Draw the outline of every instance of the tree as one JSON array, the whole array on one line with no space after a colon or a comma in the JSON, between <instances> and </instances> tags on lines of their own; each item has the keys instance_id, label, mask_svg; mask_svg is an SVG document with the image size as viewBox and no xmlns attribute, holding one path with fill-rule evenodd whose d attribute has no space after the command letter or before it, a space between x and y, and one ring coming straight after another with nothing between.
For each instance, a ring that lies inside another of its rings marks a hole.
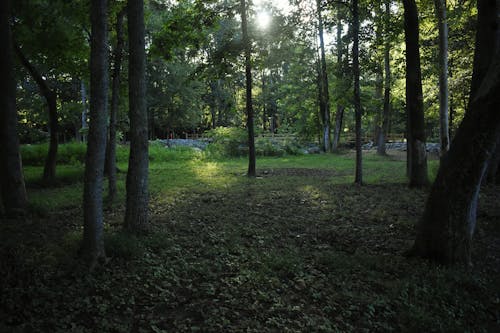
<instances>
[{"instance_id":1,"label":"tree","mask_svg":"<svg viewBox=\"0 0 500 333\"><path fill-rule=\"evenodd\" d=\"M411 187L420 187L428 185L427 166L427 160L424 119L423 100L420 62L419 41L419 33L418 12L415 0L403 0L404 10L404 21L406 52L406 99L407 121L407 133L408 147L407 152L409 183Z\"/></svg>"},{"instance_id":2,"label":"tree","mask_svg":"<svg viewBox=\"0 0 500 333\"><path fill-rule=\"evenodd\" d=\"M55 90L50 87L46 79L42 75L28 59L23 52L19 45L15 44L15 48L16 52L22 64L26 68L37 84L41 93L45 98L47 105L49 117L49 129L50 137L48 154L44 165L43 178L44 182L51 183L55 181L58 144L58 130L59 126L58 122L57 101L57 94Z\"/></svg>"},{"instance_id":3,"label":"tree","mask_svg":"<svg viewBox=\"0 0 500 333\"><path fill-rule=\"evenodd\" d=\"M113 202L116 196L117 189L116 180L116 130L118 109L120 97L120 77L124 43L123 32L123 20L126 13L126 9L122 9L117 15L115 28L117 41L116 44L113 57L114 63L112 73L112 93L109 126L109 134L106 152L106 163L105 167L108 178L108 198L111 203Z\"/></svg>"},{"instance_id":4,"label":"tree","mask_svg":"<svg viewBox=\"0 0 500 333\"><path fill-rule=\"evenodd\" d=\"M384 18L384 84L384 96L382 120L382 125L380 130L378 134L377 147L377 154L382 155L386 155L386 137L388 133L389 123L390 110L391 106L390 102L391 88L391 79L390 56L390 40L389 36L390 30L390 0L385 0L384 3L385 7Z\"/></svg>"},{"instance_id":5,"label":"tree","mask_svg":"<svg viewBox=\"0 0 500 333\"><path fill-rule=\"evenodd\" d=\"M324 32L322 12L321 0L316 0L317 11L318 19L318 30L320 45L320 61L321 65L319 67L320 72L319 79L319 85L320 109L323 122L323 148L325 152L331 151L330 114L330 108L329 93L327 69L326 60L324 40Z\"/></svg>"},{"instance_id":6,"label":"tree","mask_svg":"<svg viewBox=\"0 0 500 333\"><path fill-rule=\"evenodd\" d=\"M342 59L344 50L343 51L342 34L342 17L341 4L337 4L337 24L336 28L337 32L336 38L337 46L336 44L337 52L337 67L336 74L338 82L344 82L344 69L342 65L343 63ZM335 121L332 144L332 151L337 151L342 127L343 116L345 107L342 103L341 100L342 97L337 93L336 101L337 103L337 108L335 116Z\"/></svg>"},{"instance_id":7,"label":"tree","mask_svg":"<svg viewBox=\"0 0 500 333\"><path fill-rule=\"evenodd\" d=\"M453 140L448 153L443 156L436 179L426 203L424 213L417 227L417 235L414 245L409 254L428 258L446 264L471 264L471 246L476 223L476 216L480 187L500 133L500 55L500 28L497 21L500 14L500 5L497 1L479 0L473 74L469 106Z\"/></svg>"},{"instance_id":8,"label":"tree","mask_svg":"<svg viewBox=\"0 0 500 333\"><path fill-rule=\"evenodd\" d=\"M248 177L256 177L256 161L255 152L254 129L254 121L252 99L252 90L251 45L248 34L247 15L247 8L245 0L240 0L241 19L242 19L241 25L245 59L246 92L246 104L247 122L248 138L249 154Z\"/></svg>"},{"instance_id":9,"label":"tree","mask_svg":"<svg viewBox=\"0 0 500 333\"><path fill-rule=\"evenodd\" d=\"M84 216L84 232L81 253L92 269L100 259L105 257L103 234L103 217L102 196L103 174L105 158L106 134L106 122L108 114L108 48L107 25L107 0L91 0L91 45L90 68L91 75L90 84L90 120L85 167L83 204Z\"/></svg>"},{"instance_id":10,"label":"tree","mask_svg":"<svg viewBox=\"0 0 500 333\"><path fill-rule=\"evenodd\" d=\"M448 80L448 28L447 17L446 0L434 0L435 4L435 8L438 20L439 40L439 102L440 136L440 152L442 156L449 148L448 107L449 103Z\"/></svg>"},{"instance_id":11,"label":"tree","mask_svg":"<svg viewBox=\"0 0 500 333\"><path fill-rule=\"evenodd\" d=\"M126 184L126 196L125 229L134 233L146 231L148 227L148 203L149 199L148 188L148 125L146 99L146 88L145 71L146 67L145 44L144 7L143 0L129 0L127 9L128 21L129 49L129 97L130 139L130 153Z\"/></svg>"},{"instance_id":12,"label":"tree","mask_svg":"<svg viewBox=\"0 0 500 333\"><path fill-rule=\"evenodd\" d=\"M4 49L0 54L0 100L0 183L1 197L4 209L7 216L13 216L24 213L27 204L27 200L21 160L17 127L16 94L16 85L13 71L14 65L12 47L12 39L10 25L10 0L0 2L0 45L4 45Z\"/></svg>"},{"instance_id":13,"label":"tree","mask_svg":"<svg viewBox=\"0 0 500 333\"><path fill-rule=\"evenodd\" d=\"M356 152L356 160L355 183L361 185L362 183L362 155L361 136L362 136L361 121L362 111L361 106L360 87L359 52L359 11L358 0L352 0L353 22L353 65L354 87L354 102L355 112Z\"/></svg>"}]
</instances>

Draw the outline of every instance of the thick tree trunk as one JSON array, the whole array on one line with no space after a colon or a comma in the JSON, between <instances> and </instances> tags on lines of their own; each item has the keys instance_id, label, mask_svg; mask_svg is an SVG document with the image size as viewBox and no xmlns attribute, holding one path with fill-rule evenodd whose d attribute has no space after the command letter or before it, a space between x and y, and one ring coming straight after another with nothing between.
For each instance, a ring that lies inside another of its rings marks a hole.
<instances>
[{"instance_id":1,"label":"thick tree trunk","mask_svg":"<svg viewBox=\"0 0 500 333\"><path fill-rule=\"evenodd\" d=\"M124 45L123 30L123 20L126 13L125 8L117 14L116 29L117 43L115 47L114 56L114 63L112 75L112 93L109 126L109 135L106 153L106 173L108 176L108 199L111 204L115 200L117 191L116 178L117 167L116 166L116 133L117 117L120 98L120 80L123 49Z\"/></svg>"},{"instance_id":2,"label":"thick tree trunk","mask_svg":"<svg viewBox=\"0 0 500 333\"><path fill-rule=\"evenodd\" d=\"M334 135L333 136L332 149L334 152L338 151L341 129L342 131L342 126L344 111L345 108L341 105L338 105L337 108L335 119Z\"/></svg>"},{"instance_id":3,"label":"thick tree trunk","mask_svg":"<svg viewBox=\"0 0 500 333\"><path fill-rule=\"evenodd\" d=\"M361 185L362 183L362 155L361 136L362 138L361 119L362 113L360 97L360 85L359 54L359 15L358 0L352 0L353 16L353 64L354 86L354 96L355 118L356 144L356 160L355 183Z\"/></svg>"},{"instance_id":4,"label":"thick tree trunk","mask_svg":"<svg viewBox=\"0 0 500 333\"><path fill-rule=\"evenodd\" d=\"M148 185L148 128L146 98L146 87L145 72L146 68L145 45L144 8L143 0L128 0L128 7L129 61L129 81L130 153L126 187L127 188L126 201L125 229L136 233L148 230L148 204L149 200Z\"/></svg>"},{"instance_id":5,"label":"thick tree trunk","mask_svg":"<svg viewBox=\"0 0 500 333\"><path fill-rule=\"evenodd\" d=\"M422 187L428 185L426 141L425 136L424 115L419 46L419 35L418 12L415 0L403 0L404 8L404 20L406 51L406 104L408 123L407 122L408 143L407 156L409 164L409 185L412 187Z\"/></svg>"},{"instance_id":6,"label":"thick tree trunk","mask_svg":"<svg viewBox=\"0 0 500 333\"><path fill-rule=\"evenodd\" d=\"M384 98L383 107L382 124L381 131L380 131L377 142L377 153L380 155L386 155L386 140L389 130L389 123L391 104L390 106L391 83L390 54L390 40L389 36L390 30L390 1L385 0L384 27Z\"/></svg>"},{"instance_id":7,"label":"thick tree trunk","mask_svg":"<svg viewBox=\"0 0 500 333\"><path fill-rule=\"evenodd\" d=\"M449 101L448 78L448 30L446 0L434 0L438 20L439 40L439 99L440 105L439 109L440 119L440 153L442 157L449 149L449 134L448 111Z\"/></svg>"},{"instance_id":8,"label":"thick tree trunk","mask_svg":"<svg viewBox=\"0 0 500 333\"><path fill-rule=\"evenodd\" d=\"M322 113L323 125L323 143L324 151L327 152L331 151L331 137L330 122L331 124L330 115L329 88L328 81L327 69L325 52L323 24L322 11L320 0L316 0L317 7L318 21L318 26L320 46L320 59L321 63L320 72L320 94L321 104L323 107Z\"/></svg>"},{"instance_id":9,"label":"thick tree trunk","mask_svg":"<svg viewBox=\"0 0 500 333\"><path fill-rule=\"evenodd\" d=\"M10 25L10 0L0 2L0 45L5 45L0 55L0 101L0 197L3 204L4 212L7 216L15 216L24 213L27 205L27 199L24 181L17 128L16 89L15 79L13 71L14 65L12 47L12 39Z\"/></svg>"},{"instance_id":10,"label":"thick tree trunk","mask_svg":"<svg viewBox=\"0 0 500 333\"><path fill-rule=\"evenodd\" d=\"M500 170L500 135L497 140L496 147L489 162L487 171L486 180L488 183L493 184L497 184L500 179L500 178L498 178Z\"/></svg>"},{"instance_id":11,"label":"thick tree trunk","mask_svg":"<svg viewBox=\"0 0 500 333\"><path fill-rule=\"evenodd\" d=\"M47 103L49 120L48 124L50 136L49 141L49 147L47 156L44 167L43 176L43 181L48 184L55 182L57 156L58 144L58 126L57 103L57 95L55 91L51 89L46 81L33 65L31 64L18 45L15 45L15 51L24 67L26 68L37 84Z\"/></svg>"},{"instance_id":12,"label":"thick tree trunk","mask_svg":"<svg viewBox=\"0 0 500 333\"><path fill-rule=\"evenodd\" d=\"M247 8L245 0L240 0L242 23L242 33L244 46L245 58L246 87L246 102L247 122L248 138L249 154L248 177L256 177L256 161L255 152L254 129L254 120L252 100L252 86L251 63L251 45L248 34L247 25Z\"/></svg>"},{"instance_id":13,"label":"thick tree trunk","mask_svg":"<svg viewBox=\"0 0 500 333\"><path fill-rule=\"evenodd\" d=\"M476 222L476 215L480 186L500 133L500 61L498 49L500 42L499 26L497 22L500 12L498 1L478 0L478 28L476 36L476 47L474 61L474 68L469 107L459 127L448 152L442 159L438 174L433 186L422 218L417 229L417 235L414 246L410 253L447 264L463 264L470 265L472 240Z\"/></svg>"},{"instance_id":14,"label":"thick tree trunk","mask_svg":"<svg viewBox=\"0 0 500 333\"><path fill-rule=\"evenodd\" d=\"M102 192L106 139L106 124L108 109L108 66L107 21L107 0L92 0L91 5L91 27L92 25L90 68L91 73L90 94L90 120L85 168L83 204L84 216L84 232L81 253L92 269L100 259L105 257L103 234L103 215Z\"/></svg>"}]
</instances>

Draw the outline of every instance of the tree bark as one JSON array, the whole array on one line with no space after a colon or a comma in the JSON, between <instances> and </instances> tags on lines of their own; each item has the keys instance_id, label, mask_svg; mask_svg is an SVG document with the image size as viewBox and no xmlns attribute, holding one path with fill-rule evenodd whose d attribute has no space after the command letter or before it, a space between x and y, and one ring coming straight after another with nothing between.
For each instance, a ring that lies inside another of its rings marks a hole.
<instances>
[{"instance_id":1,"label":"tree bark","mask_svg":"<svg viewBox=\"0 0 500 333\"><path fill-rule=\"evenodd\" d=\"M109 136L106 153L106 173L108 176L108 199L111 204L115 200L117 191L116 178L117 169L116 164L116 133L117 117L120 98L120 80L124 42L123 33L123 22L126 12L125 8L118 13L115 29L116 29L117 42L113 56L114 60L114 63L112 75L112 93L109 126Z\"/></svg>"},{"instance_id":2,"label":"tree bark","mask_svg":"<svg viewBox=\"0 0 500 333\"><path fill-rule=\"evenodd\" d=\"M440 107L439 105L440 125L440 153L442 157L449 149L449 132L448 111L449 101L448 78L448 30L446 0L435 0L435 7L438 20L439 40L439 99Z\"/></svg>"},{"instance_id":3,"label":"tree bark","mask_svg":"<svg viewBox=\"0 0 500 333\"><path fill-rule=\"evenodd\" d=\"M362 134L361 123L361 119L362 113L360 97L360 86L359 53L359 15L358 0L352 0L353 16L353 64L354 86L354 96L355 118L356 146L356 160L355 183L360 185L363 183L362 176L362 153L361 138Z\"/></svg>"},{"instance_id":4,"label":"tree bark","mask_svg":"<svg viewBox=\"0 0 500 333\"><path fill-rule=\"evenodd\" d=\"M321 63L320 70L320 104L323 108L322 112L323 126L323 143L324 151L327 152L331 151L330 111L329 90L327 70L325 50L324 41L323 21L322 14L321 0L316 0L318 19L318 26L320 46L320 59Z\"/></svg>"},{"instance_id":5,"label":"tree bark","mask_svg":"<svg viewBox=\"0 0 500 333\"><path fill-rule=\"evenodd\" d=\"M406 52L406 95L407 125L408 143L407 156L409 164L409 183L410 187L422 187L428 185L426 141L425 134L423 100L420 59L419 46L419 35L418 12L415 0L403 0L404 10L404 21Z\"/></svg>"},{"instance_id":6,"label":"tree bark","mask_svg":"<svg viewBox=\"0 0 500 333\"><path fill-rule=\"evenodd\" d=\"M23 174L17 125L16 94L16 84L13 70L14 66L12 47L12 39L10 25L10 0L0 2L0 45L4 45L4 49L0 54L0 100L0 196L6 216L15 216L24 214L27 206L27 198Z\"/></svg>"},{"instance_id":7,"label":"tree bark","mask_svg":"<svg viewBox=\"0 0 500 333\"><path fill-rule=\"evenodd\" d=\"M127 190L126 198L125 229L131 232L138 233L148 230L148 204L149 200L148 185L148 127L146 97L146 87L145 72L146 68L145 45L144 8L143 0L128 0L128 7L129 61L129 82L130 148L129 166L127 176L126 188Z\"/></svg>"},{"instance_id":8,"label":"tree bark","mask_svg":"<svg viewBox=\"0 0 500 333\"><path fill-rule=\"evenodd\" d=\"M498 49L500 42L498 19L500 12L498 1L478 0L478 27L476 37L473 77L469 107L458 129L447 154L443 156L437 176L428 198L423 216L418 225L415 243L410 253L446 264L471 264L471 255L472 239L476 223L476 216L480 186L500 133L500 59Z\"/></svg>"},{"instance_id":9,"label":"tree bark","mask_svg":"<svg viewBox=\"0 0 500 333\"><path fill-rule=\"evenodd\" d=\"M58 144L58 125L57 102L57 95L55 91L50 88L47 82L26 57L19 46L16 43L14 46L16 53L24 67L26 68L37 84L48 105L48 110L49 120L48 124L50 136L49 141L49 147L47 156L44 167L43 176L43 182L49 184L55 181Z\"/></svg>"},{"instance_id":10,"label":"tree bark","mask_svg":"<svg viewBox=\"0 0 500 333\"><path fill-rule=\"evenodd\" d=\"M381 130L378 137L377 144L377 154L382 155L386 155L386 139L388 134L389 126L390 111L391 107L390 101L391 89L391 79L390 56L390 36L389 38L390 30L390 1L385 0L384 27L384 99L383 106L382 125Z\"/></svg>"},{"instance_id":11,"label":"tree bark","mask_svg":"<svg viewBox=\"0 0 500 333\"><path fill-rule=\"evenodd\" d=\"M106 139L106 123L108 112L108 67L107 12L107 0L91 0L91 27L92 25L90 68L91 73L90 86L90 120L85 168L83 204L84 216L84 232L81 253L84 259L88 262L92 270L99 260L105 257L103 234L103 217L102 192Z\"/></svg>"},{"instance_id":12,"label":"tree bark","mask_svg":"<svg viewBox=\"0 0 500 333\"><path fill-rule=\"evenodd\" d=\"M343 54L342 31L342 16L340 10L340 5L338 5L337 14L337 68L337 79L341 83L344 79L342 56ZM340 103L340 96L337 95L337 108L335 116L335 122L332 141L332 151L334 152L338 151L338 148L342 126L343 115L345 107Z\"/></svg>"},{"instance_id":13,"label":"tree bark","mask_svg":"<svg viewBox=\"0 0 500 333\"><path fill-rule=\"evenodd\" d=\"M251 43L248 35L247 22L247 8L245 0L240 0L242 23L242 32L245 56L246 89L246 102L247 122L248 138L249 154L248 177L256 177L256 161L255 152L254 129L254 120L252 100L252 85L251 62Z\"/></svg>"},{"instance_id":14,"label":"tree bark","mask_svg":"<svg viewBox=\"0 0 500 333\"><path fill-rule=\"evenodd\" d=\"M87 104L87 95L86 90L85 83L82 78L81 83L81 90L80 88L81 94L82 103L81 124L81 129L82 131L81 136L82 142L86 142L87 140L87 135L84 131L88 128L87 121L87 115L88 111Z\"/></svg>"}]
</instances>

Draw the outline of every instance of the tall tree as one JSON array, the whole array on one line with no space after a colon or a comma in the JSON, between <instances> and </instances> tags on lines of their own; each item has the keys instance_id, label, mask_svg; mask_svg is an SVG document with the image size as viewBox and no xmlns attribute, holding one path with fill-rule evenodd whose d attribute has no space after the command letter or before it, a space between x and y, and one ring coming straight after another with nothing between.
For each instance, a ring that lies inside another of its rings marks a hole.
<instances>
[{"instance_id":1,"label":"tall tree","mask_svg":"<svg viewBox=\"0 0 500 333\"><path fill-rule=\"evenodd\" d=\"M438 19L439 41L439 100L440 130L440 151L442 155L448 151L449 147L449 136L448 107L449 103L448 78L448 30L447 15L446 0L434 0L436 13Z\"/></svg>"},{"instance_id":2,"label":"tall tree","mask_svg":"<svg viewBox=\"0 0 500 333\"><path fill-rule=\"evenodd\" d=\"M26 210L27 200L24 180L22 169L17 126L16 93L16 85L13 71L14 65L13 60L12 39L10 25L10 0L5 0L0 3L0 45L4 45L4 48L0 54L0 99L0 181L1 196L5 212L8 216L13 215L21 214Z\"/></svg>"},{"instance_id":3,"label":"tall tree","mask_svg":"<svg viewBox=\"0 0 500 333\"><path fill-rule=\"evenodd\" d=\"M337 8L337 23L336 30L337 65L337 69L336 74L338 82L342 82L344 78L344 69L342 65L343 63L342 59L344 50L343 51L342 34L342 17L343 17L341 9L342 5L338 3ZM341 98L337 93L337 108L335 116L335 120L332 143L332 151L337 151L339 142L345 106L341 103Z\"/></svg>"},{"instance_id":4,"label":"tall tree","mask_svg":"<svg viewBox=\"0 0 500 333\"><path fill-rule=\"evenodd\" d=\"M148 126L146 98L146 86L145 73L146 67L145 44L144 7L143 0L129 0L127 9L128 21L129 49L129 97L130 139L130 152L126 186L126 198L125 229L132 232L142 232L148 229L148 204L149 200L148 185Z\"/></svg>"},{"instance_id":5,"label":"tall tree","mask_svg":"<svg viewBox=\"0 0 500 333\"><path fill-rule=\"evenodd\" d=\"M427 164L427 159L424 118L423 100L420 59L419 44L419 33L418 12L415 0L403 0L404 10L404 21L406 52L406 99L407 121L407 131L408 147L407 151L409 184L412 187L421 187L428 185Z\"/></svg>"},{"instance_id":6,"label":"tall tree","mask_svg":"<svg viewBox=\"0 0 500 333\"><path fill-rule=\"evenodd\" d=\"M245 0L240 0L240 6L242 22L241 22L243 42L244 47L245 59L246 90L246 104L247 122L248 138L249 154L248 177L256 177L256 161L255 152L254 129L254 120L252 100L252 84L251 61L251 45L248 33L247 14L247 6Z\"/></svg>"},{"instance_id":7,"label":"tall tree","mask_svg":"<svg viewBox=\"0 0 500 333\"><path fill-rule=\"evenodd\" d=\"M382 124L381 129L378 135L377 146L377 154L382 155L386 155L386 138L388 134L389 124L390 110L391 106L390 102L391 88L391 79L390 56L390 0L384 0L385 11L383 15L384 17L383 21L384 29L384 96L382 120Z\"/></svg>"},{"instance_id":8,"label":"tall tree","mask_svg":"<svg viewBox=\"0 0 500 333\"><path fill-rule=\"evenodd\" d=\"M317 13L318 19L318 30L320 46L320 63L321 61L319 80L320 94L320 102L322 115L323 125L323 148L325 152L331 151L330 110L329 91L327 70L325 50L324 39L324 25L323 21L321 0L316 0Z\"/></svg>"},{"instance_id":9,"label":"tall tree","mask_svg":"<svg viewBox=\"0 0 500 333\"><path fill-rule=\"evenodd\" d=\"M59 128L57 106L57 94L55 90L51 88L46 80L29 60L23 52L20 46L16 44L15 47L16 52L21 62L33 78L37 84L41 93L47 102L49 120L48 124L50 137L48 154L44 165L43 178L44 182L51 183L55 181L58 144L58 132Z\"/></svg>"},{"instance_id":10,"label":"tall tree","mask_svg":"<svg viewBox=\"0 0 500 333\"><path fill-rule=\"evenodd\" d=\"M124 42L123 31L123 21L126 13L126 9L122 9L117 15L115 28L117 40L113 56L112 85L112 93L110 114L109 127L109 134L106 153L106 164L105 166L108 177L108 199L111 204L115 199L117 190L116 179L116 132L117 118L120 96L120 80Z\"/></svg>"},{"instance_id":11,"label":"tall tree","mask_svg":"<svg viewBox=\"0 0 500 333\"><path fill-rule=\"evenodd\" d=\"M91 45L90 68L91 73L90 86L90 120L85 167L83 204L84 216L84 232L81 253L92 269L105 255L103 233L103 217L102 196L103 174L105 157L106 135L106 124L108 113L108 47L107 24L107 0L91 0Z\"/></svg>"},{"instance_id":12,"label":"tall tree","mask_svg":"<svg viewBox=\"0 0 500 333\"><path fill-rule=\"evenodd\" d=\"M354 87L354 102L355 112L356 152L356 160L355 183L361 185L362 183L362 153L361 138L362 134L361 123L362 110L361 108L360 85L359 53L359 9L358 0L352 0L353 22L352 24L353 28L353 65Z\"/></svg>"},{"instance_id":13,"label":"tall tree","mask_svg":"<svg viewBox=\"0 0 500 333\"><path fill-rule=\"evenodd\" d=\"M500 133L500 62L500 27L499 23L500 13L500 5L499 1L478 0L478 15L473 75L468 111L458 129L447 154L443 156L437 175L426 204L424 213L419 223L415 243L409 253L431 259L447 264L461 264L470 265L472 240L476 223L476 216L480 186Z\"/></svg>"}]
</instances>

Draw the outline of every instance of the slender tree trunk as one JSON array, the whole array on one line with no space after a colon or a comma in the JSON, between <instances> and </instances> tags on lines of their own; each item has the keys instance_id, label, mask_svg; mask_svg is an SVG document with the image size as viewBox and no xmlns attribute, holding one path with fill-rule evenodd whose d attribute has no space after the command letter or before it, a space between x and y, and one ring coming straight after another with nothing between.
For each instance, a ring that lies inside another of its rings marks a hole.
<instances>
[{"instance_id":1,"label":"slender tree trunk","mask_svg":"<svg viewBox=\"0 0 500 333\"><path fill-rule=\"evenodd\" d=\"M355 118L356 144L356 160L355 183L360 185L363 183L362 178L362 153L361 138L362 134L361 123L361 119L362 113L360 97L360 85L359 78L360 74L359 65L359 15L358 0L352 0L353 12L353 64L354 86L354 96Z\"/></svg>"},{"instance_id":2,"label":"slender tree trunk","mask_svg":"<svg viewBox=\"0 0 500 333\"><path fill-rule=\"evenodd\" d=\"M408 133L408 146L407 153L409 164L409 185L412 187L422 187L428 185L427 164L427 156L425 140L425 132L422 88L419 46L419 35L418 12L415 0L403 0L404 10L405 41L406 45L406 103L408 123L407 131Z\"/></svg>"},{"instance_id":3,"label":"slender tree trunk","mask_svg":"<svg viewBox=\"0 0 500 333\"><path fill-rule=\"evenodd\" d=\"M139 232L146 231L148 227L148 203L149 199L148 188L148 128L146 98L146 87L145 72L146 68L145 45L144 8L143 0L128 0L128 7L129 61L129 85L130 129L130 153L126 187L127 189L126 200L125 229L135 233Z\"/></svg>"},{"instance_id":4,"label":"slender tree trunk","mask_svg":"<svg viewBox=\"0 0 500 333\"><path fill-rule=\"evenodd\" d=\"M90 94L90 120L85 168L83 204L84 216L84 232L81 253L92 269L100 259L105 257L103 234L103 217L102 192L106 139L106 124L108 109L108 61L107 16L107 0L92 0L91 5L91 27L92 25L90 68L91 73Z\"/></svg>"},{"instance_id":5,"label":"slender tree trunk","mask_svg":"<svg viewBox=\"0 0 500 333\"><path fill-rule=\"evenodd\" d=\"M245 0L240 0L242 23L242 32L245 51L245 62L246 84L246 102L247 120L248 138L249 154L248 177L256 177L256 160L255 153L254 130L254 119L252 101L252 86L251 63L251 45L247 29L247 8Z\"/></svg>"},{"instance_id":6,"label":"slender tree trunk","mask_svg":"<svg viewBox=\"0 0 500 333\"><path fill-rule=\"evenodd\" d=\"M10 0L0 1L0 45L4 45L4 49L0 53L0 97L0 195L4 210L7 216L15 216L20 214L24 214L27 204L27 199L23 174L17 125L16 94L16 88L15 77L13 72L14 64L12 48L12 39L10 25Z\"/></svg>"},{"instance_id":7,"label":"slender tree trunk","mask_svg":"<svg viewBox=\"0 0 500 333\"><path fill-rule=\"evenodd\" d=\"M106 154L106 169L108 177L108 197L110 204L115 200L117 191L116 178L117 171L116 162L116 133L117 117L120 98L120 79L122 63L122 57L124 44L123 31L123 20L126 13L125 8L117 14L116 29L117 42L114 53L114 63L112 75L112 92L109 127L109 137Z\"/></svg>"},{"instance_id":8,"label":"slender tree trunk","mask_svg":"<svg viewBox=\"0 0 500 333\"><path fill-rule=\"evenodd\" d=\"M87 115L88 111L87 104L87 95L86 90L85 83L82 79L81 82L81 90L80 88L81 94L82 103L81 124L81 128L82 132L81 137L83 142L87 142L87 136L86 131L88 127L87 122Z\"/></svg>"},{"instance_id":9,"label":"slender tree trunk","mask_svg":"<svg viewBox=\"0 0 500 333\"><path fill-rule=\"evenodd\" d=\"M323 144L325 152L331 151L331 147L330 112L329 91L327 70L325 50L322 11L320 0L316 0L318 17L318 25L320 45L320 59L321 63L320 72L320 95L321 103L323 106L323 117L322 115L323 123Z\"/></svg>"},{"instance_id":10,"label":"slender tree trunk","mask_svg":"<svg viewBox=\"0 0 500 333\"><path fill-rule=\"evenodd\" d=\"M390 1L386 0L385 2L384 25L384 96L382 123L381 131L378 138L377 143L377 153L380 155L386 155L386 139L389 132L389 123L391 104L390 106L391 83L390 54L390 40L389 36L390 32Z\"/></svg>"},{"instance_id":11,"label":"slender tree trunk","mask_svg":"<svg viewBox=\"0 0 500 333\"><path fill-rule=\"evenodd\" d=\"M471 264L471 253L472 239L475 228L479 191L489 161L500 133L500 65L500 58L498 50L500 43L499 25L497 20L500 15L500 6L497 1L478 0L478 25L475 50L473 76L469 107L459 127L448 152L442 159L438 173L428 198L423 216L417 228L417 235L414 246L409 253L447 264Z\"/></svg>"},{"instance_id":12,"label":"slender tree trunk","mask_svg":"<svg viewBox=\"0 0 500 333\"><path fill-rule=\"evenodd\" d=\"M448 108L449 102L448 79L448 30L446 0L434 0L438 20L439 38L439 99L440 105L439 109L440 119L440 153L442 157L449 149Z\"/></svg>"},{"instance_id":13,"label":"slender tree trunk","mask_svg":"<svg viewBox=\"0 0 500 333\"><path fill-rule=\"evenodd\" d=\"M48 124L50 136L49 141L49 148L43 172L43 181L48 184L55 182L56 167L58 144L58 126L57 103L57 93L49 87L47 82L26 57L19 46L15 44L15 51L24 67L26 68L37 84L48 105L48 110L49 120Z\"/></svg>"},{"instance_id":14,"label":"slender tree trunk","mask_svg":"<svg viewBox=\"0 0 500 333\"><path fill-rule=\"evenodd\" d=\"M337 68L337 80L343 83L344 79L342 56L343 52L342 33L342 16L340 10L340 5L338 5L337 14ZM337 95L337 108L335 116L335 122L333 135L332 146L332 151L334 152L338 151L338 148L342 126L343 115L345 107L341 104L339 95Z\"/></svg>"}]
</instances>

